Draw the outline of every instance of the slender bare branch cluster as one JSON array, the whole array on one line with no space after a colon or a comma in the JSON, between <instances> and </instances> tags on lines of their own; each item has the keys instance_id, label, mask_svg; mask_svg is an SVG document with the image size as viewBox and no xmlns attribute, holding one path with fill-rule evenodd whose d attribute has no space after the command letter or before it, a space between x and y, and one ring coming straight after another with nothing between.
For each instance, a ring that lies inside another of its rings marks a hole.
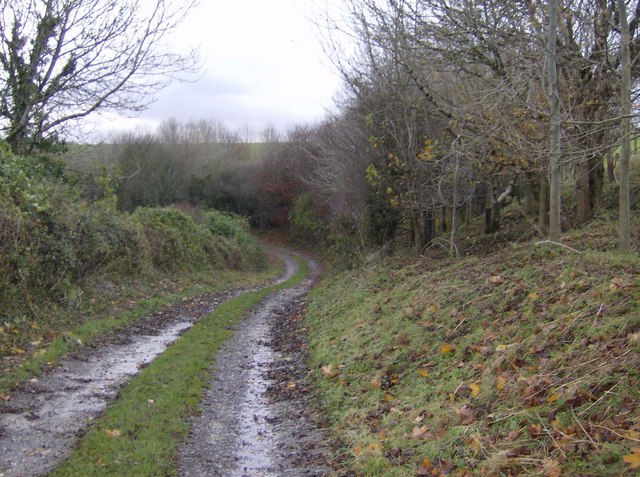
<instances>
[{"instance_id":1,"label":"slender bare branch cluster","mask_svg":"<svg viewBox=\"0 0 640 477\"><path fill-rule=\"evenodd\" d=\"M624 36L629 37L630 75L628 90L632 105L639 94L638 81L640 70L640 1L625 2L624 14L616 1L588 0L486 0L347 0L346 19L329 20L326 30L330 32L327 51L334 53L334 61L345 82L347 94L343 109L358 116L377 154L370 155L369 183L390 213L409 223L417 246L423 247L432 235L430 221L440 208L449 208L447 215L454 225L450 241L459 249L456 227L460 210L467 206L471 214L484 208L487 232L495 232L500 226L500 207L512 193L526 199L530 215L537 218L541 234L549 224L552 238L559 240L562 222L568 222L560 201L560 184L569 182L575 186L575 208L571 222L578 225L590 219L599 204L604 182L604 163L632 133L621 131L621 118L632 117L636 109L622 110L624 93L621 87ZM340 31L356 45L350 57L339 56L340 48L331 46L331 39L339 36Z\"/></svg>"},{"instance_id":2,"label":"slender bare branch cluster","mask_svg":"<svg viewBox=\"0 0 640 477\"><path fill-rule=\"evenodd\" d=\"M167 43L169 37L197 1L173 2L169 0L142 2L138 0L3 0L0 16L0 125L6 139L17 152L27 152L56 138L62 127L94 112L107 110L135 112L143 109L153 101L156 93L177 78L184 78L198 69L198 51L176 52Z\"/></svg>"}]
</instances>

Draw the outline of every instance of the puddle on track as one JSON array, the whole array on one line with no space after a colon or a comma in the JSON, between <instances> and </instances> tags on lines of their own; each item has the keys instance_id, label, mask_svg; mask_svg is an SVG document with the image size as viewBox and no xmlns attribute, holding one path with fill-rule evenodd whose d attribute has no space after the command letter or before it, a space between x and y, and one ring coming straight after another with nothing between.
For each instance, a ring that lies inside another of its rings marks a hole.
<instances>
[{"instance_id":1,"label":"puddle on track","mask_svg":"<svg viewBox=\"0 0 640 477\"><path fill-rule=\"evenodd\" d=\"M104 411L109 401L117 395L118 389L173 342L198 319L206 315L235 293L204 299L196 315L183 317L181 313L169 310L170 319L157 330L155 325L141 334L126 334L126 344L102 344L86 358L68 358L45 376L26 383L21 390L13 394L11 401L0 403L0 477L26 477L46 474L68 455L85 428ZM299 286L273 295L248 319L240 323L230 345L239 356L217 358L217 363L228 363L225 373L215 378L220 382L230 381L231 386L218 391L214 400L221 405L205 400L204 407L209 406L219 418L208 422L206 434L224 436L218 443L225 445L230 460L222 459L223 465L220 472L212 473L210 461L205 471L185 474L196 476L280 476L285 474L269 470L272 466L270 459L278 455L278 438L269 424L272 408L265 393L269 383L264 377L265 368L274 358L268 345L269 321L287 303L288 297L306 293L304 287ZM285 261L286 273L275 282L280 284L295 273L298 265L291 256L273 251ZM207 448L207 442L196 442L195 447ZM250 328L249 334L240 330Z\"/></svg>"},{"instance_id":2,"label":"puddle on track","mask_svg":"<svg viewBox=\"0 0 640 477\"><path fill-rule=\"evenodd\" d=\"M178 338L182 331L190 327L193 322L176 322L162 330L159 335L134 337L130 343L111 346L93 355L88 360L67 359L53 372L37 380L32 380L26 387L4 406L0 419L0 428L4 430L0 436L0 477L38 475L52 470L56 463L67 455L78 434L96 417L104 410L109 400L114 398L119 387L134 375Z\"/></svg>"},{"instance_id":3,"label":"puddle on track","mask_svg":"<svg viewBox=\"0 0 640 477\"><path fill-rule=\"evenodd\" d=\"M273 382L267 375L274 363L282 359L272 348L273 327L277 321L284 318L293 306L305 297L312 280L307 280L302 284L270 296L245 320L236 325L233 336L228 340L218 354L212 370L211 388L207 389L201 407L202 413L192 421L192 430L189 440L182 448L178 466L183 477L294 477L327 475L327 468L305 462L294 462L304 441L321 439L308 417L308 409L300 409L301 403L274 403L266 393Z\"/></svg>"}]
</instances>

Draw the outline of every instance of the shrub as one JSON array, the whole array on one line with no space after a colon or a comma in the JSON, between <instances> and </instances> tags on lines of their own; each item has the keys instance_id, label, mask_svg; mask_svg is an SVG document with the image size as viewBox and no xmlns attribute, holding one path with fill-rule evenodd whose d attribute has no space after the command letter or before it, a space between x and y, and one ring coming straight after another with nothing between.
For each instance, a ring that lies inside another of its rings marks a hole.
<instances>
[{"instance_id":1,"label":"shrub","mask_svg":"<svg viewBox=\"0 0 640 477\"><path fill-rule=\"evenodd\" d=\"M209 258L205 250L205 244L209 238L205 230L194 222L191 217L175 208L139 208L132 215L132 219L143 227L143 232L148 243L151 261L154 267L166 271L202 268L207 263Z\"/></svg>"},{"instance_id":2,"label":"shrub","mask_svg":"<svg viewBox=\"0 0 640 477\"><path fill-rule=\"evenodd\" d=\"M232 213L217 211L212 209L203 213L203 221L213 235L225 239L226 248L234 252L232 258L235 266L242 269L259 270L266 266L266 259L256 239L251 235L249 223L247 219Z\"/></svg>"},{"instance_id":3,"label":"shrub","mask_svg":"<svg viewBox=\"0 0 640 477\"><path fill-rule=\"evenodd\" d=\"M197 220L176 208L142 208L131 214L117 211L113 202L113 191L108 189L102 197L92 201L85 198L81 187L67 180L61 162L52 159L14 156L6 144L0 143L0 354L5 346L12 347L21 339L27 339L34 318L39 317L40 325L49 326L54 307L74 307L81 304L84 288L96 278L108 276L107 280L136 279L157 273L228 268L254 270L263 267L265 261L257 241L250 235L247 221L239 217L214 211L194 211Z\"/></svg>"},{"instance_id":4,"label":"shrub","mask_svg":"<svg viewBox=\"0 0 640 477\"><path fill-rule=\"evenodd\" d=\"M318 217L316 213L312 197L308 194L302 194L296 200L289 217L289 221L299 236L303 238L306 242L310 242L320 244L326 232L326 226Z\"/></svg>"},{"instance_id":5,"label":"shrub","mask_svg":"<svg viewBox=\"0 0 640 477\"><path fill-rule=\"evenodd\" d=\"M208 210L204 216L204 220L209 229L213 234L231 238L236 238L248 233L249 227L247 219L241 217L234 214L213 210Z\"/></svg>"}]
</instances>

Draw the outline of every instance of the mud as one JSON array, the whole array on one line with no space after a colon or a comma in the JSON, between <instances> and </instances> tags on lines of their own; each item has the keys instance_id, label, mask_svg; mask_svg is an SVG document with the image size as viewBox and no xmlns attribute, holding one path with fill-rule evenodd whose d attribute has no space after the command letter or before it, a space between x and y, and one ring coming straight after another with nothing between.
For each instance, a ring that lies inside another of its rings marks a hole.
<instances>
[{"instance_id":1,"label":"mud","mask_svg":"<svg viewBox=\"0 0 640 477\"><path fill-rule=\"evenodd\" d=\"M296 392L304 389L302 375L287 371L293 366L305 370L303 360L278 344L278 330L289 329L282 324L303 306L305 296L318 272L314 263L312 277L300 285L271 296L247 319L237 325L235 333L217 357L212 384L202 405L202 416L194 422L191 440L183 447L179 466L183 476L326 476L328 466L322 444L327 441L310 414L307 394ZM81 346L68 358L44 376L26 383L5 402L0 402L0 477L26 477L46 474L67 456L91 423L117 395L119 389L194 323L209 314L220 304L242 291L203 294L162 309L130 325L106 334L90 346ZM294 274L297 268L295 260L290 255L274 252L286 262L286 271L276 282L282 282ZM281 332L280 344L290 341Z\"/></svg>"},{"instance_id":2,"label":"mud","mask_svg":"<svg viewBox=\"0 0 640 477\"><path fill-rule=\"evenodd\" d=\"M22 477L40 475L51 471L55 465L69 454L74 444L88 426L105 408L109 400L113 399L121 386L151 361L195 322L212 312L217 306L239 292L207 293L162 309L126 327L107 333L91 345L78 348L71 356L44 376L26 383L6 401L0 404L0 477Z\"/></svg>"},{"instance_id":3,"label":"mud","mask_svg":"<svg viewBox=\"0 0 640 477\"><path fill-rule=\"evenodd\" d=\"M212 372L211 386L206 392L201 408L201 414L193 420L190 438L181 450L179 468L182 476L267 477L319 476L328 475L332 467L328 459L328 439L312 414L307 385L303 340L296 341L304 330L299 326L290 326L292 320L298 323L305 297L318 274L318 267L311 261L312 275L300 285L270 296L246 319L236 326L233 337L227 341L217 356Z\"/></svg>"}]
</instances>

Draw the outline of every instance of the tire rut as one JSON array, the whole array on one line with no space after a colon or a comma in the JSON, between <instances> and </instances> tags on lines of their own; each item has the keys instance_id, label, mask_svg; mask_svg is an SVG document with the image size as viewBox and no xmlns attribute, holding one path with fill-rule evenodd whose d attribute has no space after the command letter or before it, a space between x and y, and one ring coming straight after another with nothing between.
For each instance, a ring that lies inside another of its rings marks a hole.
<instances>
[{"instance_id":1,"label":"tire rut","mask_svg":"<svg viewBox=\"0 0 640 477\"><path fill-rule=\"evenodd\" d=\"M71 453L74 446L94 420L104 411L109 401L117 397L119 389L195 323L208 315L224 302L252 289L209 293L186 299L174 305L167 306L133 323L106 333L90 345L81 346L41 377L29 380L11 395L10 400L0 401L0 477L28 477L46 474ZM286 271L275 283L282 282L294 274L294 264L288 263Z\"/></svg>"},{"instance_id":2,"label":"tire rut","mask_svg":"<svg viewBox=\"0 0 640 477\"><path fill-rule=\"evenodd\" d=\"M294 336L300 336L300 327L289 325L299 319L308 292L318 275L318 266L311 260L307 259L311 269L310 276L300 284L269 296L244 320L236 325L233 336L228 340L218 354L212 370L212 378L201 405L201 414L192 420L192 431L188 442L182 447L178 464L182 477L264 477L323 476L330 472L328 439L324 431L318 427L312 413L305 381L304 345L288 347L283 344L295 342Z\"/></svg>"}]
</instances>

